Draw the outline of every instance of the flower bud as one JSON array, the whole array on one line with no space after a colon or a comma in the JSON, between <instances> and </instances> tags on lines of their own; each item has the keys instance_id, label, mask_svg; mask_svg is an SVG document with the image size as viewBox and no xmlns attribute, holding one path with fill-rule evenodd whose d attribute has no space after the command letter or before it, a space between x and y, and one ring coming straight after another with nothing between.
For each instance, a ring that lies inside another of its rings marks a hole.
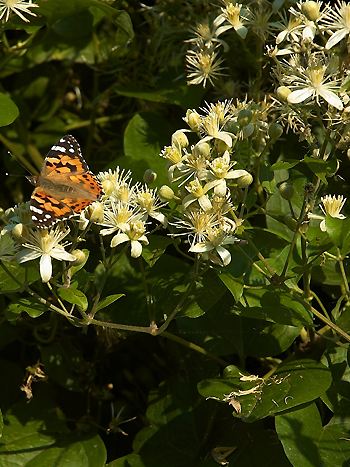
<instances>
[{"instance_id":1,"label":"flower bud","mask_svg":"<svg viewBox=\"0 0 350 467\"><path fill-rule=\"evenodd\" d=\"M278 188L281 195L284 199L289 200L293 197L294 192L294 188L292 184L293 183L287 182L289 181L285 181L281 183Z\"/></svg>"},{"instance_id":2,"label":"flower bud","mask_svg":"<svg viewBox=\"0 0 350 467\"><path fill-rule=\"evenodd\" d=\"M76 249L71 252L71 254L75 257L75 261L72 264L72 265L77 266L84 264L87 258L87 254L82 250L80 249Z\"/></svg>"},{"instance_id":3,"label":"flower bud","mask_svg":"<svg viewBox=\"0 0 350 467\"><path fill-rule=\"evenodd\" d=\"M163 201L170 201L176 198L174 191L168 186L166 185L164 185L160 187L158 191L158 195L162 202Z\"/></svg>"},{"instance_id":4,"label":"flower bud","mask_svg":"<svg viewBox=\"0 0 350 467\"><path fill-rule=\"evenodd\" d=\"M307 18L308 20L312 21L316 21L320 16L320 8L319 4L315 1L307 1L301 5L301 9L304 14Z\"/></svg>"},{"instance_id":5,"label":"flower bud","mask_svg":"<svg viewBox=\"0 0 350 467\"><path fill-rule=\"evenodd\" d=\"M247 125L251 122L252 117L252 113L251 110L247 109L244 109L240 111L237 118L238 124L242 127L246 126Z\"/></svg>"},{"instance_id":6,"label":"flower bud","mask_svg":"<svg viewBox=\"0 0 350 467\"><path fill-rule=\"evenodd\" d=\"M146 169L143 176L143 179L145 183L150 184L154 183L157 177L157 173L151 169Z\"/></svg>"},{"instance_id":7,"label":"flower bud","mask_svg":"<svg viewBox=\"0 0 350 467\"><path fill-rule=\"evenodd\" d=\"M245 188L249 186L253 181L253 176L248 172L245 173L245 174L235 180L235 181L240 188Z\"/></svg>"},{"instance_id":8,"label":"flower bud","mask_svg":"<svg viewBox=\"0 0 350 467\"><path fill-rule=\"evenodd\" d=\"M245 138L249 138L254 133L255 127L253 123L249 123L248 125L244 126L242 130L243 136Z\"/></svg>"},{"instance_id":9,"label":"flower bud","mask_svg":"<svg viewBox=\"0 0 350 467\"><path fill-rule=\"evenodd\" d=\"M276 123L272 123L269 127L269 135L272 140L277 140L283 133L283 128L280 124Z\"/></svg>"},{"instance_id":10,"label":"flower bud","mask_svg":"<svg viewBox=\"0 0 350 467\"><path fill-rule=\"evenodd\" d=\"M283 101L287 102L288 97L291 92L292 92L288 87L284 86L281 86L277 88L276 93L279 99L280 99Z\"/></svg>"},{"instance_id":11,"label":"flower bud","mask_svg":"<svg viewBox=\"0 0 350 467\"><path fill-rule=\"evenodd\" d=\"M203 143L198 143L193 147L192 152L195 156L202 156L207 159L209 158L211 149L209 144L205 142L201 142Z\"/></svg>"},{"instance_id":12,"label":"flower bud","mask_svg":"<svg viewBox=\"0 0 350 467\"><path fill-rule=\"evenodd\" d=\"M19 223L14 226L15 227L11 230L11 234L15 239L19 240L23 237L24 225L21 223Z\"/></svg>"},{"instance_id":13,"label":"flower bud","mask_svg":"<svg viewBox=\"0 0 350 467\"><path fill-rule=\"evenodd\" d=\"M201 121L202 120L200 115L195 111L191 110L187 110L185 120L193 132L194 131L198 131L200 127Z\"/></svg>"},{"instance_id":14,"label":"flower bud","mask_svg":"<svg viewBox=\"0 0 350 467\"><path fill-rule=\"evenodd\" d=\"M218 154L223 154L231 148L223 141L218 139L215 142L215 146Z\"/></svg>"},{"instance_id":15,"label":"flower bud","mask_svg":"<svg viewBox=\"0 0 350 467\"><path fill-rule=\"evenodd\" d=\"M115 186L115 185L111 180L107 179L106 179L102 181L102 186L104 193L108 196L112 194L114 190Z\"/></svg>"},{"instance_id":16,"label":"flower bud","mask_svg":"<svg viewBox=\"0 0 350 467\"><path fill-rule=\"evenodd\" d=\"M184 132L180 130L177 130L172 136L172 145L177 145L183 148L187 147L189 144L188 138Z\"/></svg>"},{"instance_id":17,"label":"flower bud","mask_svg":"<svg viewBox=\"0 0 350 467\"><path fill-rule=\"evenodd\" d=\"M96 201L89 206L86 211L86 218L90 220L91 222L98 223L103 221L104 215L104 211L103 204L100 202Z\"/></svg>"}]
</instances>

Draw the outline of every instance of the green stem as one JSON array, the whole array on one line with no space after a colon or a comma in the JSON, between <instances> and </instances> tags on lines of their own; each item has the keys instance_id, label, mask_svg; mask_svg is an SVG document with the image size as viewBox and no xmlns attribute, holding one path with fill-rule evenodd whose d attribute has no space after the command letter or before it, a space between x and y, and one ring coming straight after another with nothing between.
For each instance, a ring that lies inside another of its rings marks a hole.
<instances>
[{"instance_id":1,"label":"green stem","mask_svg":"<svg viewBox=\"0 0 350 467\"><path fill-rule=\"evenodd\" d=\"M339 248L337 248L337 251L338 255L337 259L340 269L344 287L346 294L347 299L349 300L350 296L350 290L349 285L346 274L343 261L343 256L342 256Z\"/></svg>"}]
</instances>

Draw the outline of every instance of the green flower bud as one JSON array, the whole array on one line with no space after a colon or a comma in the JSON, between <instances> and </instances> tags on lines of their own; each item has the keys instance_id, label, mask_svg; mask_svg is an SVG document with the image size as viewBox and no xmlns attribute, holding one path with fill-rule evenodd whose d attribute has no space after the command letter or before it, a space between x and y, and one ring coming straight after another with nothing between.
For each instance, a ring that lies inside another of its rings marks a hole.
<instances>
[{"instance_id":1,"label":"green flower bud","mask_svg":"<svg viewBox=\"0 0 350 467\"><path fill-rule=\"evenodd\" d=\"M166 185L164 185L159 188L158 193L159 198L163 201L170 201L176 198L174 191L168 186Z\"/></svg>"},{"instance_id":2,"label":"green flower bud","mask_svg":"<svg viewBox=\"0 0 350 467\"><path fill-rule=\"evenodd\" d=\"M86 261L87 257L86 253L80 249L76 249L71 252L71 254L76 258L75 260L72 264L75 266L78 266L82 264Z\"/></svg>"},{"instance_id":3,"label":"green flower bud","mask_svg":"<svg viewBox=\"0 0 350 467\"><path fill-rule=\"evenodd\" d=\"M294 188L291 182L285 181L280 184L278 188L281 195L284 199L289 200L293 197L294 192Z\"/></svg>"},{"instance_id":4,"label":"green flower bud","mask_svg":"<svg viewBox=\"0 0 350 467\"><path fill-rule=\"evenodd\" d=\"M172 145L177 145L183 148L187 147L189 144L188 138L184 132L180 130L177 130L172 136Z\"/></svg>"},{"instance_id":5,"label":"green flower bud","mask_svg":"<svg viewBox=\"0 0 350 467\"><path fill-rule=\"evenodd\" d=\"M312 21L316 21L320 16L320 8L319 4L315 1L307 1L301 5L301 9L304 14L307 18L308 20Z\"/></svg>"},{"instance_id":6,"label":"green flower bud","mask_svg":"<svg viewBox=\"0 0 350 467\"><path fill-rule=\"evenodd\" d=\"M90 220L91 222L98 223L103 221L104 215L104 211L103 204L97 201L96 201L89 206L86 211L86 218Z\"/></svg>"},{"instance_id":7,"label":"green flower bud","mask_svg":"<svg viewBox=\"0 0 350 467\"><path fill-rule=\"evenodd\" d=\"M143 176L143 179L145 183L150 184L154 183L157 177L157 173L151 169L146 169Z\"/></svg>"},{"instance_id":8,"label":"green flower bud","mask_svg":"<svg viewBox=\"0 0 350 467\"><path fill-rule=\"evenodd\" d=\"M226 153L224 152L230 149L230 147L223 141L218 139L215 141L215 145L218 155Z\"/></svg>"},{"instance_id":9,"label":"green flower bud","mask_svg":"<svg viewBox=\"0 0 350 467\"><path fill-rule=\"evenodd\" d=\"M201 117L197 112L192 110L188 110L186 113L186 115L185 120L191 129L192 131L196 131L197 132L199 130L201 122Z\"/></svg>"},{"instance_id":10,"label":"green flower bud","mask_svg":"<svg viewBox=\"0 0 350 467\"><path fill-rule=\"evenodd\" d=\"M276 93L279 99L280 99L283 101L287 102L288 97L291 92L292 92L288 87L284 86L281 86L277 88Z\"/></svg>"},{"instance_id":11,"label":"green flower bud","mask_svg":"<svg viewBox=\"0 0 350 467\"><path fill-rule=\"evenodd\" d=\"M252 117L252 113L251 110L247 109L244 109L239 112L237 120L240 127L243 127L247 125L251 122Z\"/></svg>"},{"instance_id":12,"label":"green flower bud","mask_svg":"<svg viewBox=\"0 0 350 467\"><path fill-rule=\"evenodd\" d=\"M21 240L23 236L25 228L25 226L21 223L17 223L14 228L11 230L11 234L13 238L17 240Z\"/></svg>"},{"instance_id":13,"label":"green flower bud","mask_svg":"<svg viewBox=\"0 0 350 467\"><path fill-rule=\"evenodd\" d=\"M115 187L114 183L110 180L107 179L102 181L102 186L104 193L108 196L112 194Z\"/></svg>"},{"instance_id":14,"label":"green flower bud","mask_svg":"<svg viewBox=\"0 0 350 467\"><path fill-rule=\"evenodd\" d=\"M247 138L251 137L254 132L255 128L255 127L253 123L249 123L249 124L244 127L243 127L242 131L244 139L245 138Z\"/></svg>"},{"instance_id":15,"label":"green flower bud","mask_svg":"<svg viewBox=\"0 0 350 467\"><path fill-rule=\"evenodd\" d=\"M283 128L280 124L276 123L272 123L269 127L269 135L272 140L277 140L283 133Z\"/></svg>"},{"instance_id":16,"label":"green flower bud","mask_svg":"<svg viewBox=\"0 0 350 467\"><path fill-rule=\"evenodd\" d=\"M211 149L209 144L205 142L203 142L195 145L192 151L194 155L198 156L202 156L206 158L206 159L209 158Z\"/></svg>"},{"instance_id":17,"label":"green flower bud","mask_svg":"<svg viewBox=\"0 0 350 467\"><path fill-rule=\"evenodd\" d=\"M249 186L253 181L253 177L250 173L246 172L247 173L243 175L235 180L235 181L240 188L245 188Z\"/></svg>"}]
</instances>

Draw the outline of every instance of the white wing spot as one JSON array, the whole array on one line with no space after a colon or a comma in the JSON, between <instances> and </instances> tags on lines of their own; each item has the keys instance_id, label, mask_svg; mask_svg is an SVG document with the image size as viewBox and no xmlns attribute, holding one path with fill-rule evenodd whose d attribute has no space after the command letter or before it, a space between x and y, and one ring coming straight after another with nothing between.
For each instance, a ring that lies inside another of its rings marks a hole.
<instances>
[{"instance_id":1,"label":"white wing spot","mask_svg":"<svg viewBox=\"0 0 350 467\"><path fill-rule=\"evenodd\" d=\"M37 221L38 219L36 216L32 215L32 220Z\"/></svg>"},{"instance_id":2,"label":"white wing spot","mask_svg":"<svg viewBox=\"0 0 350 467\"><path fill-rule=\"evenodd\" d=\"M56 151L62 152L64 153L66 152L66 148L62 146L52 146L51 150Z\"/></svg>"},{"instance_id":3,"label":"white wing spot","mask_svg":"<svg viewBox=\"0 0 350 467\"><path fill-rule=\"evenodd\" d=\"M45 218L48 219L50 219L52 216L49 214L45 214Z\"/></svg>"},{"instance_id":4,"label":"white wing spot","mask_svg":"<svg viewBox=\"0 0 350 467\"><path fill-rule=\"evenodd\" d=\"M36 206L31 205L30 208L30 210L34 212L39 214L43 214L43 210L35 207Z\"/></svg>"},{"instance_id":5,"label":"white wing spot","mask_svg":"<svg viewBox=\"0 0 350 467\"><path fill-rule=\"evenodd\" d=\"M71 147L69 150L70 153L74 153L75 152L73 148Z\"/></svg>"}]
</instances>

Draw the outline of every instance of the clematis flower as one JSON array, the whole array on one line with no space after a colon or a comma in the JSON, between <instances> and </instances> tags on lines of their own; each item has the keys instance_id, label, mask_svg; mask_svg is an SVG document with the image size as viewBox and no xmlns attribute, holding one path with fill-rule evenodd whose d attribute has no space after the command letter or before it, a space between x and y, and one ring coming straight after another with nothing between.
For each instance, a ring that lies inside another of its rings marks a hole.
<instances>
[{"instance_id":1,"label":"clematis flower","mask_svg":"<svg viewBox=\"0 0 350 467\"><path fill-rule=\"evenodd\" d=\"M43 282L49 282L52 276L52 258L62 261L75 261L76 257L64 250L69 243L69 242L60 243L69 234L70 230L68 229L63 231L58 227L57 227L49 231L45 230L30 230L26 235L27 241L21 245L23 249L17 254L18 263L22 263L40 258L40 274Z\"/></svg>"},{"instance_id":2,"label":"clematis flower","mask_svg":"<svg viewBox=\"0 0 350 467\"><path fill-rule=\"evenodd\" d=\"M145 234L146 230L144 222L140 220L136 220L129 223L123 232L119 233L112 238L111 243L111 247L113 248L125 242L130 242L131 248L131 257L138 258L142 253L142 244L148 245L148 240Z\"/></svg>"},{"instance_id":3,"label":"clematis flower","mask_svg":"<svg viewBox=\"0 0 350 467\"><path fill-rule=\"evenodd\" d=\"M25 23L30 21L23 14L28 14L32 16L37 16L29 8L34 8L40 6L29 0L28 2L24 0L0 0L0 20L3 19L6 23L9 19L10 13L14 13L21 18Z\"/></svg>"},{"instance_id":4,"label":"clematis flower","mask_svg":"<svg viewBox=\"0 0 350 467\"><path fill-rule=\"evenodd\" d=\"M327 195L322 197L320 207L324 215L324 216L309 213L308 217L311 219L321 220L319 228L320 227L321 231L326 232L326 227L325 216L328 215L334 218L343 219L346 217L342 214L340 212L346 202L346 198L343 197L343 195Z\"/></svg>"}]
</instances>

